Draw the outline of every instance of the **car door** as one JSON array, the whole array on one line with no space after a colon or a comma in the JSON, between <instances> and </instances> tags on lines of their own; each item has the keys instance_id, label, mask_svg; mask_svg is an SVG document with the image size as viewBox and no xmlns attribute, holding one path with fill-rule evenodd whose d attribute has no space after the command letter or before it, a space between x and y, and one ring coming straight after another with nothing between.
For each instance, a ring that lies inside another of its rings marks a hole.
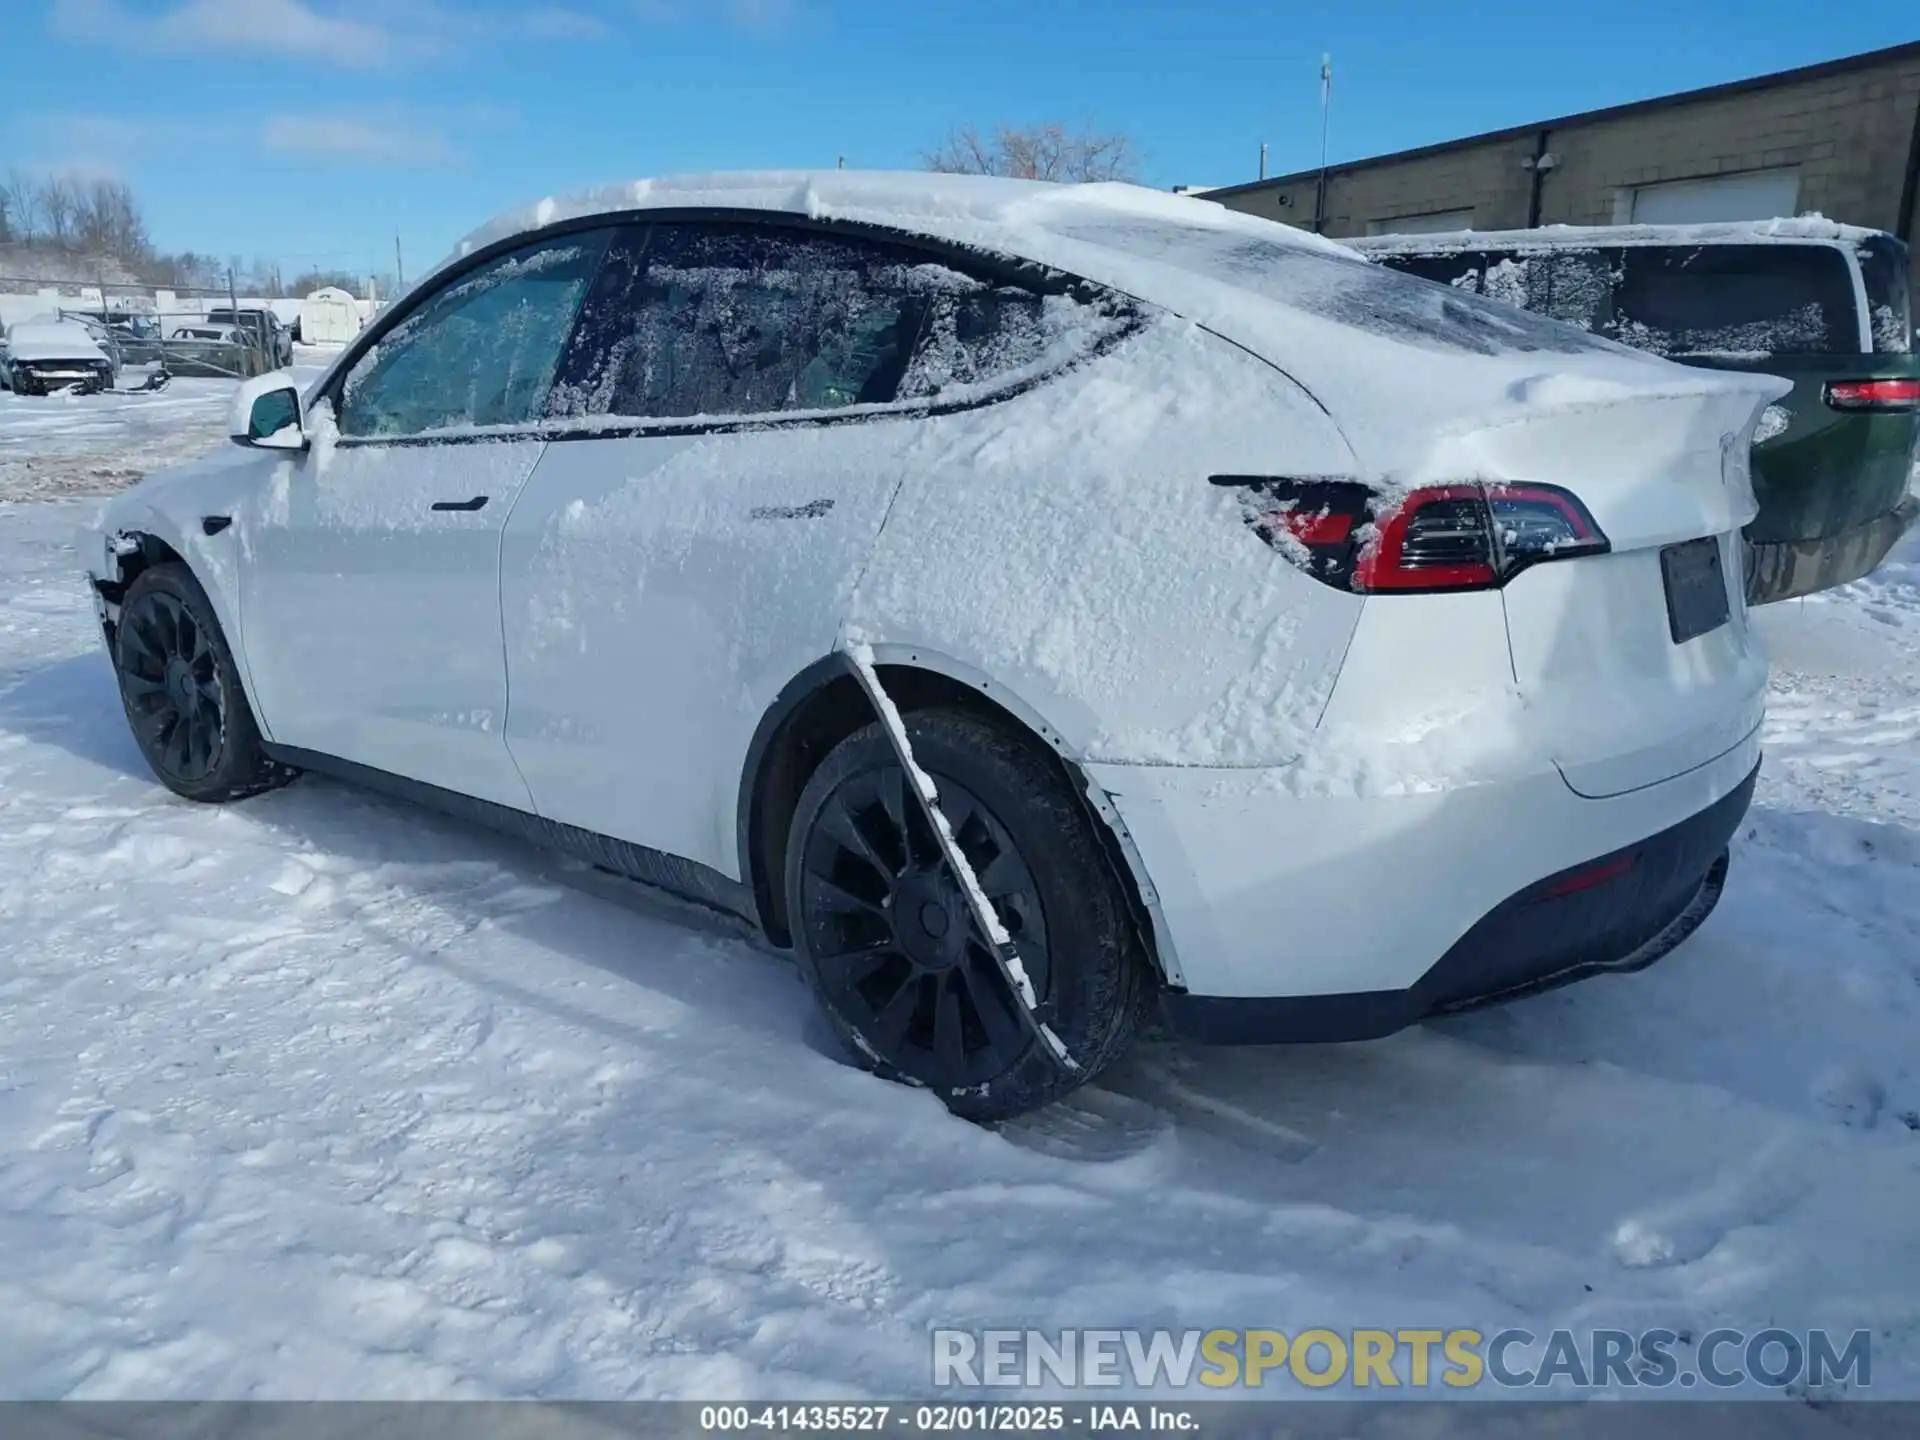
<instances>
[{"instance_id":1,"label":"car door","mask_svg":"<svg viewBox=\"0 0 1920 1440\"><path fill-rule=\"evenodd\" d=\"M512 696L507 741L542 815L693 861L738 878L736 790L754 728L787 681L834 648L847 601L897 488L925 406L900 399L900 382L944 274L918 253L770 219L762 223L662 223L625 230L611 247L555 393L555 438L510 518L502 550L502 605Z\"/></svg>"},{"instance_id":2,"label":"car door","mask_svg":"<svg viewBox=\"0 0 1920 1440\"><path fill-rule=\"evenodd\" d=\"M242 620L258 710L275 743L327 754L456 792L526 809L530 798L504 746L506 688L498 589L500 539L508 513L546 444L537 428L565 343L604 250L607 231L591 231L542 240L456 273L371 338L316 401L315 444L278 469L242 526L244 564Z\"/></svg>"}]
</instances>

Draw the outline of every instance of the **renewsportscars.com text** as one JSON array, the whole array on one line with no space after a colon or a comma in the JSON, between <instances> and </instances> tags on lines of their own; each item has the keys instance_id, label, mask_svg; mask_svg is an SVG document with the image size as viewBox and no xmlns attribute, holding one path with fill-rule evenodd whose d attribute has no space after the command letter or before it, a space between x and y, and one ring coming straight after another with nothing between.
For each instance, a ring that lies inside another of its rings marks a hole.
<instances>
[{"instance_id":1,"label":"renewsportscars.com text","mask_svg":"<svg viewBox=\"0 0 1920 1440\"><path fill-rule=\"evenodd\" d=\"M1698 1337L1669 1329L1530 1332L1516 1327L1486 1334L1476 1329L1308 1329L1290 1334L1270 1329L1159 1331L1123 1330L937 1330L932 1333L933 1382L941 1388L1106 1388L1214 1390L1287 1387L1420 1388L1641 1389L1837 1387L1855 1391L1871 1385L1870 1332L1714 1329Z\"/></svg>"}]
</instances>

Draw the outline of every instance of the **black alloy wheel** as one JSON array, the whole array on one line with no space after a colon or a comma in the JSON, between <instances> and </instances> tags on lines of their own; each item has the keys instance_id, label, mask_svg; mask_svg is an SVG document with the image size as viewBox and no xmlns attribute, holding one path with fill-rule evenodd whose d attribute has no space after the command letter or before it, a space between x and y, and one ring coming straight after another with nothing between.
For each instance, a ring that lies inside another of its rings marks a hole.
<instances>
[{"instance_id":1,"label":"black alloy wheel","mask_svg":"<svg viewBox=\"0 0 1920 1440\"><path fill-rule=\"evenodd\" d=\"M207 595L184 565L166 562L140 572L126 589L113 633L113 655L123 705L137 745L158 779L174 792L194 801L231 801L286 783L297 772L267 757L231 653Z\"/></svg>"},{"instance_id":2,"label":"black alloy wheel","mask_svg":"<svg viewBox=\"0 0 1920 1440\"><path fill-rule=\"evenodd\" d=\"M216 767L225 744L226 702L210 637L176 596L150 589L121 611L121 680L130 716L143 752L165 779L189 785L204 782Z\"/></svg>"},{"instance_id":3,"label":"black alloy wheel","mask_svg":"<svg viewBox=\"0 0 1920 1440\"><path fill-rule=\"evenodd\" d=\"M1093 818L1060 760L1012 722L941 707L910 712L903 718L914 760L933 778L943 814L1017 956L1036 1001L1029 1014L945 857L894 741L877 722L844 738L819 762L797 801L785 854L784 889L795 958L835 1032L869 1070L933 1090L956 1114L985 1123L1006 1119L1057 1100L1094 1077L1124 1051L1154 995L1153 971L1129 903Z\"/></svg>"},{"instance_id":4,"label":"black alloy wheel","mask_svg":"<svg viewBox=\"0 0 1920 1440\"><path fill-rule=\"evenodd\" d=\"M801 899L808 922L810 954L830 1003L878 1053L902 1073L937 1090L956 1090L978 1085L1015 1067L1034 1039L958 877L951 872L903 767L896 765L850 775L831 792L810 835L801 873ZM1034 992L1045 996L1050 976L1046 925L1032 872L1004 826L977 797L948 777L936 778L941 808L994 911L1013 940Z\"/></svg>"}]
</instances>

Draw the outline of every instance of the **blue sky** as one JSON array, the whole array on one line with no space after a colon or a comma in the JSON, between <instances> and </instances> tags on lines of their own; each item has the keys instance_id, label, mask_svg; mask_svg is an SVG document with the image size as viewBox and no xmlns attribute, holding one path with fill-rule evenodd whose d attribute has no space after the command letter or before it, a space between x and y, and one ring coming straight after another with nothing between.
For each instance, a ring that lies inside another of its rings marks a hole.
<instances>
[{"instance_id":1,"label":"blue sky","mask_svg":"<svg viewBox=\"0 0 1920 1440\"><path fill-rule=\"evenodd\" d=\"M558 190L641 175L716 168L910 166L952 126L1060 120L1129 132L1140 150L1145 183L1226 183L1252 178L1263 138L1276 173L1317 163L1319 55L1335 58L1331 153L1336 161L1789 67L1920 38L1920 17L1898 0L1477 0L1471 7L1424 0L1299 0L1268 6L1229 0L349 0L0 0L0 167L73 167L133 181L161 248L388 271L396 231L415 271L496 210Z\"/></svg>"}]
</instances>

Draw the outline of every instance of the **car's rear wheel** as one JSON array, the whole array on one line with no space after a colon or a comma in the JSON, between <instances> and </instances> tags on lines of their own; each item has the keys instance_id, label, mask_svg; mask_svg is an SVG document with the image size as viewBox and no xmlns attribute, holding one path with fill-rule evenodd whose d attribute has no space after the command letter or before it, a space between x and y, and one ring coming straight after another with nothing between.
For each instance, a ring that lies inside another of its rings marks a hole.
<instances>
[{"instance_id":1,"label":"car's rear wheel","mask_svg":"<svg viewBox=\"0 0 1920 1440\"><path fill-rule=\"evenodd\" d=\"M984 1122L1008 1118L1058 1099L1099 1073L1126 1048L1151 993L1151 974L1125 900L1088 816L1051 756L1008 728L957 710L910 712L905 721L915 760L934 778L943 813L1017 951L1038 1002L1030 1019L1014 994L933 834L888 734L876 723L843 740L818 767L801 796L790 831L785 884L796 958L836 1032L876 1073L932 1088L958 1114ZM1042 1023L1062 1043L1072 1063L1063 1063L1037 1027Z\"/></svg>"},{"instance_id":2,"label":"car's rear wheel","mask_svg":"<svg viewBox=\"0 0 1920 1440\"><path fill-rule=\"evenodd\" d=\"M137 745L158 779L183 798L214 803L235 800L288 782L296 772L267 758L230 649L205 592L183 564L156 565L140 573L126 590L115 634L114 657L124 708Z\"/></svg>"}]
</instances>

